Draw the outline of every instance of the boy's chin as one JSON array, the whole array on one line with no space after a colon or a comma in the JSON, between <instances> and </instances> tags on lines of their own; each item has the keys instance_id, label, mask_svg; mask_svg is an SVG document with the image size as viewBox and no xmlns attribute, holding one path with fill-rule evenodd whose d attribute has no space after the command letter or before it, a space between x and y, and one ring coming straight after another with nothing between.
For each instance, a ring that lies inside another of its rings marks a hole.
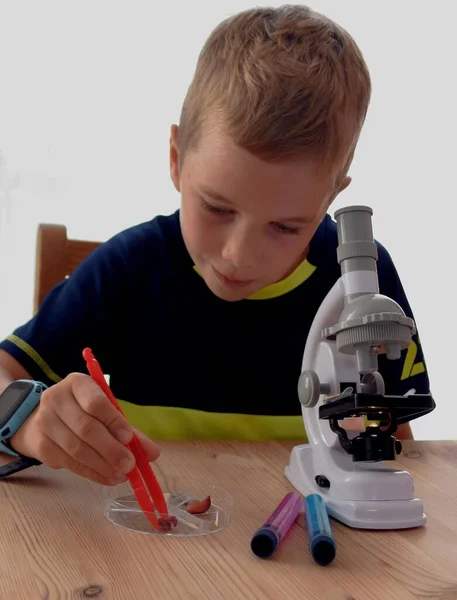
<instances>
[{"instance_id":1,"label":"boy's chin","mask_svg":"<svg viewBox=\"0 0 457 600\"><path fill-rule=\"evenodd\" d=\"M243 300L247 298L258 291L258 287L250 285L239 287L233 287L225 285L216 278L211 276L207 278L204 277L206 285L212 293L220 299L229 302L235 302Z\"/></svg>"},{"instance_id":2,"label":"boy's chin","mask_svg":"<svg viewBox=\"0 0 457 600\"><path fill-rule=\"evenodd\" d=\"M206 282L208 287L212 293L220 299L229 302L235 302L243 300L247 298L255 292L250 290L248 291L226 289L222 286L218 285L217 283L213 285L210 283Z\"/></svg>"}]
</instances>

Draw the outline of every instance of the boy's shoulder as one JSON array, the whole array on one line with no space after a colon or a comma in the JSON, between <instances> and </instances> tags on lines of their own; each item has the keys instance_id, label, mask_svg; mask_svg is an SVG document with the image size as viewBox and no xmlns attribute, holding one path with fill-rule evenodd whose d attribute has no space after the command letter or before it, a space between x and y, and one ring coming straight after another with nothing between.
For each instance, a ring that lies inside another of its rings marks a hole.
<instances>
[{"instance_id":1,"label":"boy's shoulder","mask_svg":"<svg viewBox=\"0 0 457 600\"><path fill-rule=\"evenodd\" d=\"M131 226L115 234L103 244L100 248L107 252L115 253L116 251L122 254L131 255L138 253L142 253L145 249L159 251L166 248L172 247L176 244L182 243L182 238L179 217L179 209L168 215L159 214L150 220L137 224Z\"/></svg>"},{"instance_id":2,"label":"boy's shoulder","mask_svg":"<svg viewBox=\"0 0 457 600\"><path fill-rule=\"evenodd\" d=\"M185 246L180 227L179 210L171 214L156 216L150 220L126 228L117 233L101 244L86 258L81 262L68 278L56 286L50 295L50 301L44 303L41 309L42 315L48 306L55 310L52 300L64 294L67 299L79 297L86 302L93 302L115 295L118 304L133 293L143 293L147 290L155 290L165 282L169 283L177 280L177 274L192 270L192 262Z\"/></svg>"},{"instance_id":3,"label":"boy's shoulder","mask_svg":"<svg viewBox=\"0 0 457 600\"><path fill-rule=\"evenodd\" d=\"M127 271L131 274L137 270L146 270L150 267L154 267L154 271L165 270L169 266L190 262L190 258L185 246L181 231L179 214L179 210L167 215L158 215L150 220L129 227L115 234L97 248L90 258L82 263L81 268L93 268L117 272Z\"/></svg>"}]
</instances>

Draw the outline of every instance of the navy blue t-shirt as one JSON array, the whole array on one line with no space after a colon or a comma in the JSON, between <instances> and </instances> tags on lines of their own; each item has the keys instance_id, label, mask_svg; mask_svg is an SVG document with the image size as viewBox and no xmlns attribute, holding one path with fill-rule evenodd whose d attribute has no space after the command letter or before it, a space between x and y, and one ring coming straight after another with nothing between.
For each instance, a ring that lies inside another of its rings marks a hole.
<instances>
[{"instance_id":1,"label":"navy blue t-shirt","mask_svg":"<svg viewBox=\"0 0 457 600\"><path fill-rule=\"evenodd\" d=\"M196 270L184 244L178 211L169 216L161 216L123 231L99 247L72 274L49 293L36 316L13 332L0 346L18 360L34 378L51 386L73 371L87 373L82 356L84 347L91 347L105 372L110 375L110 385L130 421L154 439L292 439L305 437L297 388L307 334L319 305L341 274L336 253L338 243L336 224L329 215L324 218L312 240L306 261L287 280L274 285L246 300L228 303L212 293ZM381 356L378 364L386 385L386 393L403 394L413 387L419 393L429 393L429 383L418 335L400 360L389 361ZM408 316L413 316L395 267L386 249L377 242L380 291L398 302Z\"/></svg>"}]
</instances>

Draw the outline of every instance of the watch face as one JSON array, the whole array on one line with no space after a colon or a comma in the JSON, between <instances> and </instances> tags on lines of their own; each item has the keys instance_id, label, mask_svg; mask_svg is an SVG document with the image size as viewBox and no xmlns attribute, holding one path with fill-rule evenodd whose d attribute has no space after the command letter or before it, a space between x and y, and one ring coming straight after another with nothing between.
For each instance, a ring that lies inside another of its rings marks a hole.
<instances>
[{"instance_id":1,"label":"watch face","mask_svg":"<svg viewBox=\"0 0 457 600\"><path fill-rule=\"evenodd\" d=\"M33 383L18 381L19 382L14 382L8 386L0 396L0 428L4 427L17 410L22 404L24 400L33 389L34 387Z\"/></svg>"}]
</instances>

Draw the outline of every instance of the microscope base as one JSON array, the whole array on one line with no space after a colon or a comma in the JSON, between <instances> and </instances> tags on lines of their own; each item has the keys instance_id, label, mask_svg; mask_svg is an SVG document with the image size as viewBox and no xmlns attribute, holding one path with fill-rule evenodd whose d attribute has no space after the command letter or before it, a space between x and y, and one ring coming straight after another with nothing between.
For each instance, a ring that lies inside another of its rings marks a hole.
<instances>
[{"instance_id":1,"label":"microscope base","mask_svg":"<svg viewBox=\"0 0 457 600\"><path fill-rule=\"evenodd\" d=\"M313 492L321 495L325 503L329 516L353 528L380 530L416 528L425 525L426 517L422 501L417 498L388 500L360 500L336 498L331 489L318 486L314 478L318 474L311 471L311 447L307 444L293 448L291 459L285 470L285 475L292 485L305 497Z\"/></svg>"}]
</instances>

